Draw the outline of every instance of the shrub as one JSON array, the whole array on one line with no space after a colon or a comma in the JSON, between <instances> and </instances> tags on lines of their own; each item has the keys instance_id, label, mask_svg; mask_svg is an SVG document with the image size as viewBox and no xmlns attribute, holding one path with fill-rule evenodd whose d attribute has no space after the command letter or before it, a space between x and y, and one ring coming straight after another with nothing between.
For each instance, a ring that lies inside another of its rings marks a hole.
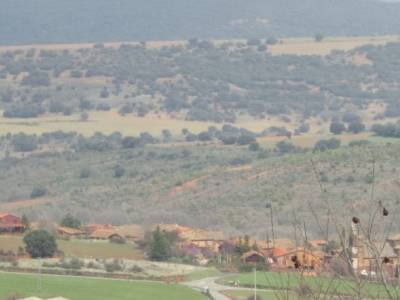
<instances>
[{"instance_id":1,"label":"shrub","mask_svg":"<svg viewBox=\"0 0 400 300\"><path fill-rule=\"evenodd\" d=\"M44 113L46 111L40 105L40 104L29 103L25 103L23 104L15 104L10 107L6 108L3 113L4 118L35 118Z\"/></svg>"},{"instance_id":2,"label":"shrub","mask_svg":"<svg viewBox=\"0 0 400 300\"><path fill-rule=\"evenodd\" d=\"M41 197L47 194L47 189L41 186L37 186L33 188L31 192L30 197L32 199Z\"/></svg>"},{"instance_id":3,"label":"shrub","mask_svg":"<svg viewBox=\"0 0 400 300\"><path fill-rule=\"evenodd\" d=\"M80 174L79 177L83 179L85 178L89 178L91 174L91 172L90 168L86 167L84 167L80 170Z\"/></svg>"},{"instance_id":4,"label":"shrub","mask_svg":"<svg viewBox=\"0 0 400 300\"><path fill-rule=\"evenodd\" d=\"M111 273L116 271L120 271L123 270L123 266L119 259L115 259L109 264L105 264L105 268L107 272Z\"/></svg>"},{"instance_id":5,"label":"shrub","mask_svg":"<svg viewBox=\"0 0 400 300\"><path fill-rule=\"evenodd\" d=\"M22 85L37 86L49 86L50 84L50 80L49 76L47 72L37 71L29 73L26 77L25 76L21 82Z\"/></svg>"},{"instance_id":6,"label":"shrub","mask_svg":"<svg viewBox=\"0 0 400 300\"><path fill-rule=\"evenodd\" d=\"M111 106L109 104L105 103L99 103L96 108L96 110L101 111L109 111L111 110Z\"/></svg>"},{"instance_id":7,"label":"shrub","mask_svg":"<svg viewBox=\"0 0 400 300\"><path fill-rule=\"evenodd\" d=\"M133 137L125 137L121 142L123 148L128 149L134 148L140 145L141 140L139 138Z\"/></svg>"},{"instance_id":8,"label":"shrub","mask_svg":"<svg viewBox=\"0 0 400 300\"><path fill-rule=\"evenodd\" d=\"M113 236L110 238L110 242L116 244L125 244L126 242L126 241L123 237L116 235L117 236Z\"/></svg>"},{"instance_id":9,"label":"shrub","mask_svg":"<svg viewBox=\"0 0 400 300\"><path fill-rule=\"evenodd\" d=\"M251 143L248 147L249 150L255 152L259 150L260 150L260 146L259 143L255 142L253 143Z\"/></svg>"},{"instance_id":10,"label":"shrub","mask_svg":"<svg viewBox=\"0 0 400 300\"><path fill-rule=\"evenodd\" d=\"M206 131L199 133L198 136L198 140L201 141L211 141L213 138L212 134L210 132Z\"/></svg>"},{"instance_id":11,"label":"shrub","mask_svg":"<svg viewBox=\"0 0 400 300\"><path fill-rule=\"evenodd\" d=\"M359 122L351 122L348 127L348 131L356 134L361 132L365 131L365 125L363 123Z\"/></svg>"},{"instance_id":12,"label":"shrub","mask_svg":"<svg viewBox=\"0 0 400 300\"><path fill-rule=\"evenodd\" d=\"M26 248L26 252L30 254L32 258L40 258L53 257L57 249L57 244L54 236L48 232L44 230L35 230L30 232L25 236L23 240L25 244Z\"/></svg>"},{"instance_id":13,"label":"shrub","mask_svg":"<svg viewBox=\"0 0 400 300\"><path fill-rule=\"evenodd\" d=\"M126 172L124 168L122 166L118 165L114 168L114 172L113 176L116 178L119 178L123 176L124 176L125 172Z\"/></svg>"},{"instance_id":14,"label":"shrub","mask_svg":"<svg viewBox=\"0 0 400 300\"><path fill-rule=\"evenodd\" d=\"M36 136L34 135L29 135L22 133L18 133L20 134L13 135L11 139L11 142L15 151L18 152L29 152L37 149L38 145L38 140Z\"/></svg>"},{"instance_id":15,"label":"shrub","mask_svg":"<svg viewBox=\"0 0 400 300\"><path fill-rule=\"evenodd\" d=\"M278 39L277 39L273 37L270 37L266 39L266 44L269 45L274 45L278 43L279 42Z\"/></svg>"},{"instance_id":16,"label":"shrub","mask_svg":"<svg viewBox=\"0 0 400 300\"><path fill-rule=\"evenodd\" d=\"M139 266L135 265L133 266L128 270L134 273L140 273L144 271L144 269Z\"/></svg>"},{"instance_id":17,"label":"shrub","mask_svg":"<svg viewBox=\"0 0 400 300\"><path fill-rule=\"evenodd\" d=\"M254 135L247 134L243 134L239 136L236 141L238 145L246 145L257 142L256 141L256 139Z\"/></svg>"},{"instance_id":18,"label":"shrub","mask_svg":"<svg viewBox=\"0 0 400 300\"><path fill-rule=\"evenodd\" d=\"M296 147L291 143L287 141L281 141L276 144L276 149L279 153L284 154L288 153L292 153L296 152Z\"/></svg>"},{"instance_id":19,"label":"shrub","mask_svg":"<svg viewBox=\"0 0 400 300\"><path fill-rule=\"evenodd\" d=\"M88 120L89 116L87 112L82 112L80 115L80 121L85 122Z\"/></svg>"},{"instance_id":20,"label":"shrub","mask_svg":"<svg viewBox=\"0 0 400 300\"><path fill-rule=\"evenodd\" d=\"M351 141L349 144L350 147L360 147L369 145L371 143L367 140L354 140L356 141Z\"/></svg>"},{"instance_id":21,"label":"shrub","mask_svg":"<svg viewBox=\"0 0 400 300\"><path fill-rule=\"evenodd\" d=\"M316 33L314 36L314 40L317 42L322 42L322 41L324 38L323 34L321 33Z\"/></svg>"},{"instance_id":22,"label":"shrub","mask_svg":"<svg viewBox=\"0 0 400 300\"><path fill-rule=\"evenodd\" d=\"M332 139L325 140L321 140L316 143L314 147L314 151L321 151L321 152L332 149L336 149L340 147L341 143L341 141L335 138L330 138Z\"/></svg>"},{"instance_id":23,"label":"shrub","mask_svg":"<svg viewBox=\"0 0 400 300\"><path fill-rule=\"evenodd\" d=\"M346 128L344 124L345 123L334 122L332 124L331 122L330 128L330 132L336 135L338 135L342 133L346 130Z\"/></svg>"}]
</instances>

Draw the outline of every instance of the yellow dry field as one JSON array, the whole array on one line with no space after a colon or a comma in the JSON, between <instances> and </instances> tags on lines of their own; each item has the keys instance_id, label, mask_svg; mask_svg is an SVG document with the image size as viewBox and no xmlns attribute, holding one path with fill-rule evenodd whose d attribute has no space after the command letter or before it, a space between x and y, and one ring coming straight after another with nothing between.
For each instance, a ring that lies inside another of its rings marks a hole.
<instances>
[{"instance_id":1,"label":"yellow dry field","mask_svg":"<svg viewBox=\"0 0 400 300\"><path fill-rule=\"evenodd\" d=\"M66 256L70 256L82 258L90 258L94 257L105 258L114 258L138 260L144 259L144 255L133 244L114 244L107 241L74 240L69 241L61 240L57 240L57 243L60 250L64 252ZM17 252L19 247L24 247L22 236L10 236L0 235L0 250Z\"/></svg>"},{"instance_id":2,"label":"yellow dry field","mask_svg":"<svg viewBox=\"0 0 400 300\"><path fill-rule=\"evenodd\" d=\"M54 115L43 116L38 118L18 119L12 119L0 117L0 135L23 132L29 134L40 134L60 130L66 132L75 131L84 135L89 136L96 132L100 132L107 134L117 131L124 135L138 135L142 132L146 131L155 136L160 136L163 129L169 129L175 135L180 134L182 129L185 128L194 133L198 133L204 130L207 130L209 126L221 127L223 125L211 122L189 121L183 119L173 118L166 115L149 115L143 118L129 115L125 116L119 115L117 111L104 112L98 111L89 113L89 117L88 121L80 121L79 115L66 116ZM245 128L257 132L261 131L270 126L285 126L288 128L293 127L288 124L276 119L266 120L256 120L250 118L241 120L234 125Z\"/></svg>"},{"instance_id":3,"label":"yellow dry field","mask_svg":"<svg viewBox=\"0 0 400 300\"><path fill-rule=\"evenodd\" d=\"M387 35L383 36L369 36L347 37L326 37L322 42L316 43L312 37L296 38L288 38L282 39L280 44L269 46L269 52L274 55L288 54L309 55L327 55L333 50L351 50L358 47L369 44L376 45L383 45L389 42L399 42L399 36L395 35ZM42 44L0 46L0 52L19 50L19 49L26 50L33 48L41 50L62 50L66 49L71 50L76 50L84 48L91 48L96 44L92 43L81 43L77 44ZM146 43L146 48L153 49L169 46L185 46L187 41L179 40L174 41L150 41ZM112 42L103 44L107 47L116 48L123 44L127 44L138 45L138 42ZM234 43L243 43L247 41L241 39L233 39L229 40L212 40L217 46L227 42Z\"/></svg>"},{"instance_id":4,"label":"yellow dry field","mask_svg":"<svg viewBox=\"0 0 400 300\"><path fill-rule=\"evenodd\" d=\"M281 44L274 45L269 47L269 52L274 55L288 54L309 55L328 55L333 50L341 50L346 51L354 49L358 47L370 44L373 45L383 45L390 42L399 42L399 36L389 35L391 36L373 36L351 37L327 37L321 42L315 42L313 38L293 38L283 39Z\"/></svg>"},{"instance_id":5,"label":"yellow dry field","mask_svg":"<svg viewBox=\"0 0 400 300\"><path fill-rule=\"evenodd\" d=\"M4 211L8 212L15 211L22 208L26 208L43 205L56 202L58 200L54 198L45 197L41 197L43 198L29 199L17 200L12 202L6 203L1 203L0 206L0 211Z\"/></svg>"}]
</instances>

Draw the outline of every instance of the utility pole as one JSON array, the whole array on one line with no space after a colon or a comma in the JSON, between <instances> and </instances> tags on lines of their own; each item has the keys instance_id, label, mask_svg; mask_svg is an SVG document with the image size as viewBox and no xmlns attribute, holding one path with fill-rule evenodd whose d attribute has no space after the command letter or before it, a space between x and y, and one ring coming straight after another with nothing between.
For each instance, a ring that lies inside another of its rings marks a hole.
<instances>
[{"instance_id":1,"label":"utility pole","mask_svg":"<svg viewBox=\"0 0 400 300\"><path fill-rule=\"evenodd\" d=\"M275 245L275 237L274 228L273 211L272 205L271 203L267 203L266 208L269 209L271 225L272 241L272 246L274 249Z\"/></svg>"},{"instance_id":2,"label":"utility pole","mask_svg":"<svg viewBox=\"0 0 400 300\"><path fill-rule=\"evenodd\" d=\"M254 267L254 300L257 300L257 269L258 268Z\"/></svg>"},{"instance_id":3,"label":"utility pole","mask_svg":"<svg viewBox=\"0 0 400 300\"><path fill-rule=\"evenodd\" d=\"M42 291L42 263L41 258L39 258L39 262L38 277L38 284L37 289L38 287L38 292L41 293Z\"/></svg>"}]
</instances>

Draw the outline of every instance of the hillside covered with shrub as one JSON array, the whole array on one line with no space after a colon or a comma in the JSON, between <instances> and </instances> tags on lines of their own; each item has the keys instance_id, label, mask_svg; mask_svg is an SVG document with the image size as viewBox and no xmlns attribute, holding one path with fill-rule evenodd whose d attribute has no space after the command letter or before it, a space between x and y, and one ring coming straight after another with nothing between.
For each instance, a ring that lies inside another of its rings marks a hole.
<instances>
[{"instance_id":1,"label":"hillside covered with shrub","mask_svg":"<svg viewBox=\"0 0 400 300\"><path fill-rule=\"evenodd\" d=\"M38 0L34 1L14 0L2 0L0 4L0 44L74 43L83 42L128 41L153 40L170 40L196 38L230 38L306 36L311 36L318 32L327 35L340 36L394 34L400 26L400 5L396 3L387 3L375 0L257 0L171 0L167 1L157 0L120 0L116 1L101 0L71 1L55 0Z\"/></svg>"}]
</instances>

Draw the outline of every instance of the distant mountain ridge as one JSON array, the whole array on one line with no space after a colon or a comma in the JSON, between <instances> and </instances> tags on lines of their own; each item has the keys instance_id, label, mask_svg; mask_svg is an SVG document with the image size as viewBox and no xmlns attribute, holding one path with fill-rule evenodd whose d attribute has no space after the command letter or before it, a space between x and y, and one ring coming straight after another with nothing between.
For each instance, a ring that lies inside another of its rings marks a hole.
<instances>
[{"instance_id":1,"label":"distant mountain ridge","mask_svg":"<svg viewBox=\"0 0 400 300\"><path fill-rule=\"evenodd\" d=\"M196 38L217 38L308 36L320 32L326 35L377 35L398 33L396 29L400 27L400 3L386 3L373 0L255 0L146 0L117 0L113 1L105 0L34 0L1 0L0 5L0 44L67 43L142 40L168 40Z\"/></svg>"}]
</instances>

